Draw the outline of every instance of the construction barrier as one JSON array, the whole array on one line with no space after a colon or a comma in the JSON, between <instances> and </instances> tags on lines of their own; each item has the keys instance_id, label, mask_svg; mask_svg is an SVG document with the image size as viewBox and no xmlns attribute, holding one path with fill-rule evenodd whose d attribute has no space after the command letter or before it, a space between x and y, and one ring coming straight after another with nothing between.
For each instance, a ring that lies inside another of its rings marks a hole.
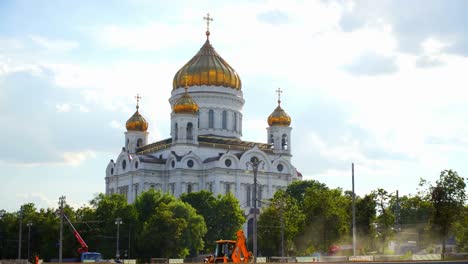
<instances>
[{"instance_id":1,"label":"construction barrier","mask_svg":"<svg viewBox=\"0 0 468 264\"><path fill-rule=\"evenodd\" d=\"M412 260L441 260L441 254L422 254L420 255L412 255Z\"/></svg>"},{"instance_id":2,"label":"construction barrier","mask_svg":"<svg viewBox=\"0 0 468 264\"><path fill-rule=\"evenodd\" d=\"M370 262L374 261L374 257L372 256L349 256L349 261L352 262Z\"/></svg>"},{"instance_id":3,"label":"construction barrier","mask_svg":"<svg viewBox=\"0 0 468 264\"><path fill-rule=\"evenodd\" d=\"M302 256L300 257L296 257L296 261L300 263L318 262L319 262L319 258L315 256Z\"/></svg>"},{"instance_id":4,"label":"construction barrier","mask_svg":"<svg viewBox=\"0 0 468 264\"><path fill-rule=\"evenodd\" d=\"M266 263L267 262L267 258L265 257L257 257L256 260L257 263Z\"/></svg>"},{"instance_id":5,"label":"construction barrier","mask_svg":"<svg viewBox=\"0 0 468 264\"><path fill-rule=\"evenodd\" d=\"M180 263L184 263L184 259L169 259L169 263L172 264Z\"/></svg>"}]
</instances>

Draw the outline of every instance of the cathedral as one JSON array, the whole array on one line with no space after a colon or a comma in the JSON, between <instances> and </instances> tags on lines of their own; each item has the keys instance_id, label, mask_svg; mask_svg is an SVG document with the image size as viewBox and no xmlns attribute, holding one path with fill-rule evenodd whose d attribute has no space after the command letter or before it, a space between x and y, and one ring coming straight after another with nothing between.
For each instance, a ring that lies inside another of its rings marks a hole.
<instances>
[{"instance_id":1,"label":"cathedral","mask_svg":"<svg viewBox=\"0 0 468 264\"><path fill-rule=\"evenodd\" d=\"M166 192L178 197L183 194L207 189L215 195L231 193L237 197L244 212L248 216L254 206L253 199L254 174L257 179L257 197L261 208L261 201L271 198L277 190L284 188L293 181L301 180L302 176L291 163L291 119L281 106L280 92L278 88L278 104L267 120L266 143L242 141L242 126L244 102L241 79L237 73L215 50L210 42L210 33L208 28L205 42L197 54L184 65L174 76L171 96L169 100L171 110L171 126L170 137L156 142L148 142L148 123L139 111L138 95L137 99L136 112L127 120L124 145L116 160L110 160L106 170L106 194L118 193L124 195L129 203L134 202L138 195L152 188ZM207 20L208 27L210 19L208 15Z\"/></svg>"}]
</instances>

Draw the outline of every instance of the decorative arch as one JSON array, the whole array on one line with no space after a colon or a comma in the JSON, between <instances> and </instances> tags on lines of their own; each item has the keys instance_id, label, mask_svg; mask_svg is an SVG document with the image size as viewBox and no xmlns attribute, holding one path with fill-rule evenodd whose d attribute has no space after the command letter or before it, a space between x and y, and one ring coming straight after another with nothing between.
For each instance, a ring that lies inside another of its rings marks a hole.
<instances>
[{"instance_id":1,"label":"decorative arch","mask_svg":"<svg viewBox=\"0 0 468 264\"><path fill-rule=\"evenodd\" d=\"M255 156L264 161L264 164L261 165L263 166L259 168L259 171L263 171L267 172L271 171L271 161L267 154L256 146L254 146L254 147L247 151L243 154L240 160L240 166L245 168L247 162L250 162L250 159ZM252 168L248 168L249 170Z\"/></svg>"},{"instance_id":2,"label":"decorative arch","mask_svg":"<svg viewBox=\"0 0 468 264\"><path fill-rule=\"evenodd\" d=\"M226 168L234 169L238 169L241 168L239 158L235 155L229 152L228 152L224 154L223 154L219 160L219 167ZM226 160L230 159L232 163L231 166L228 167L226 164Z\"/></svg>"},{"instance_id":3,"label":"decorative arch","mask_svg":"<svg viewBox=\"0 0 468 264\"><path fill-rule=\"evenodd\" d=\"M273 161L272 166L272 171L276 173L288 174L292 174L292 167L289 161L282 157L279 158ZM281 170L279 170L278 167L280 165L284 168Z\"/></svg>"},{"instance_id":4,"label":"decorative arch","mask_svg":"<svg viewBox=\"0 0 468 264\"><path fill-rule=\"evenodd\" d=\"M202 165L202 160L196 155L192 153L182 158L181 163L182 168L191 169L201 169ZM189 160L193 160L193 167L190 167L188 166L188 162Z\"/></svg>"}]
</instances>

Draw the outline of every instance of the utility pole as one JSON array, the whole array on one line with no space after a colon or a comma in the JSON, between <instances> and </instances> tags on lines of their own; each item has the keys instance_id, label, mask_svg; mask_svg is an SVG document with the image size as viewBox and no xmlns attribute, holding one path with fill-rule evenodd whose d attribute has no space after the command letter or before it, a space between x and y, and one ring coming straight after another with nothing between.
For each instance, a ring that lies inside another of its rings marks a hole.
<instances>
[{"instance_id":1,"label":"utility pole","mask_svg":"<svg viewBox=\"0 0 468 264\"><path fill-rule=\"evenodd\" d=\"M355 193L354 174L354 163L352 163L352 219L352 226L353 246L353 256L356 256L356 221L355 202Z\"/></svg>"},{"instance_id":2,"label":"utility pole","mask_svg":"<svg viewBox=\"0 0 468 264\"><path fill-rule=\"evenodd\" d=\"M282 263L284 260L284 254L285 256L284 247L284 204L282 200L281 203L280 211L281 231L281 251Z\"/></svg>"},{"instance_id":3,"label":"utility pole","mask_svg":"<svg viewBox=\"0 0 468 264\"><path fill-rule=\"evenodd\" d=\"M21 254L22 238L22 226L23 210L23 206L20 207L19 218L19 232L18 237L19 235L18 244L18 260L22 259L21 258Z\"/></svg>"},{"instance_id":4,"label":"utility pole","mask_svg":"<svg viewBox=\"0 0 468 264\"><path fill-rule=\"evenodd\" d=\"M117 219L116 217L115 224L117 225L117 229L116 244L116 259L117 261L120 257L119 246L119 228L120 224L123 224L122 219L123 218L118 217Z\"/></svg>"},{"instance_id":5,"label":"utility pole","mask_svg":"<svg viewBox=\"0 0 468 264\"><path fill-rule=\"evenodd\" d=\"M252 157L250 161L246 163L247 168L249 165L252 167L254 175L254 187L253 194L254 206L253 227L253 263L256 263L257 259L257 176L258 168L260 164L264 163L263 161L254 156L255 157Z\"/></svg>"},{"instance_id":6,"label":"utility pole","mask_svg":"<svg viewBox=\"0 0 468 264\"><path fill-rule=\"evenodd\" d=\"M65 201L66 197L65 196L61 196L60 198L59 196L60 214L60 227L59 246L59 263L62 263L62 256L63 250L62 252L63 246L63 208Z\"/></svg>"},{"instance_id":7,"label":"utility pole","mask_svg":"<svg viewBox=\"0 0 468 264\"><path fill-rule=\"evenodd\" d=\"M28 262L30 259L30 249L31 233L31 226L33 225L32 222L28 222L27 224L28 230L28 252L27 250Z\"/></svg>"}]
</instances>

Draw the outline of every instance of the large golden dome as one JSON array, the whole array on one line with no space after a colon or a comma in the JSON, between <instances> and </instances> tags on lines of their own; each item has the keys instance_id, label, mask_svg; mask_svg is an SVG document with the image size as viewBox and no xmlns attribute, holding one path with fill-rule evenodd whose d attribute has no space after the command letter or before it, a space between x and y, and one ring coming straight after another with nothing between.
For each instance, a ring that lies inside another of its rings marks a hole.
<instances>
[{"instance_id":1,"label":"large golden dome","mask_svg":"<svg viewBox=\"0 0 468 264\"><path fill-rule=\"evenodd\" d=\"M268 122L269 126L289 126L291 122L291 119L289 115L281 108L280 104L280 100L278 100L278 105L276 108L268 118Z\"/></svg>"},{"instance_id":2,"label":"large golden dome","mask_svg":"<svg viewBox=\"0 0 468 264\"><path fill-rule=\"evenodd\" d=\"M207 40L201 48L199 52L176 73L173 80L173 90L185 86L184 76L187 76L187 86L199 86L203 85L210 86L222 86L231 88L241 90L241 81L239 76L236 72L214 49L209 40L209 31L206 32Z\"/></svg>"},{"instance_id":3,"label":"large golden dome","mask_svg":"<svg viewBox=\"0 0 468 264\"><path fill-rule=\"evenodd\" d=\"M128 119L126 123L126 127L127 131L135 131L146 132L148 128L148 123L144 118L139 112L138 110L139 106L137 105L136 109L137 109L135 113Z\"/></svg>"},{"instance_id":4,"label":"large golden dome","mask_svg":"<svg viewBox=\"0 0 468 264\"><path fill-rule=\"evenodd\" d=\"M173 107L173 111L176 113L194 114L198 113L199 108L195 101L192 98L188 93L186 87L186 92L176 101Z\"/></svg>"}]
</instances>

